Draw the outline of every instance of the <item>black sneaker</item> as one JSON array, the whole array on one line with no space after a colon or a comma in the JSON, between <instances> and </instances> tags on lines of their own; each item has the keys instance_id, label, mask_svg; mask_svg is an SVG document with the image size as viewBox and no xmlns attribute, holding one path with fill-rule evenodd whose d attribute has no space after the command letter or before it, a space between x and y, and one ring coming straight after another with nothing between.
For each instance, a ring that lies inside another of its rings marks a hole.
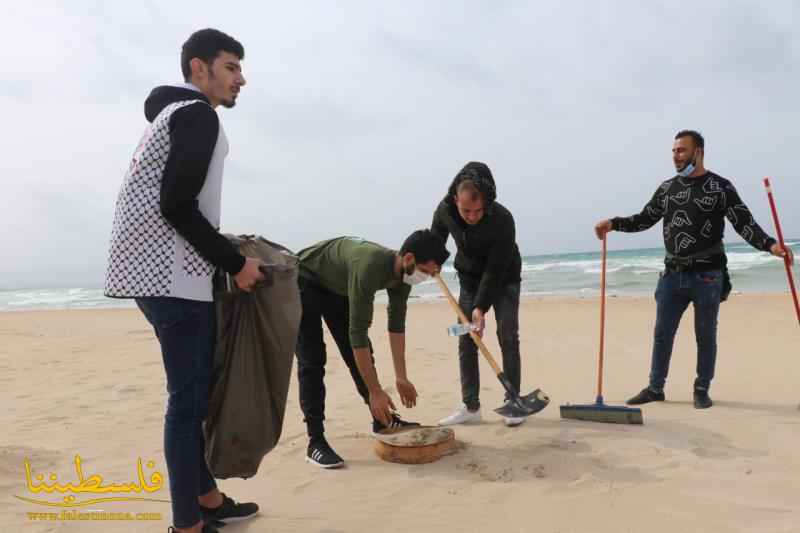
<instances>
[{"instance_id":1,"label":"black sneaker","mask_svg":"<svg viewBox=\"0 0 800 533\"><path fill-rule=\"evenodd\" d=\"M708 394L708 392L704 390L694 390L694 407L698 409L705 409L710 408L713 404L713 402Z\"/></svg>"},{"instance_id":2,"label":"black sneaker","mask_svg":"<svg viewBox=\"0 0 800 533\"><path fill-rule=\"evenodd\" d=\"M665 401L665 396L663 392L656 392L652 391L648 386L635 396L627 400L625 404L632 405L638 405L656 401Z\"/></svg>"},{"instance_id":3,"label":"black sneaker","mask_svg":"<svg viewBox=\"0 0 800 533\"><path fill-rule=\"evenodd\" d=\"M217 527L221 527L226 524L245 520L253 517L259 512L259 506L254 503L237 503L231 498L222 493L223 503L219 506L213 509L200 506L201 513L206 524L212 524ZM207 533L204 527L203 533Z\"/></svg>"},{"instance_id":4,"label":"black sneaker","mask_svg":"<svg viewBox=\"0 0 800 533\"><path fill-rule=\"evenodd\" d=\"M385 430L395 430L413 427L419 427L420 423L404 421L398 414L394 413L391 420L390 424L387 426L377 420L373 419L372 430L373 435L381 433Z\"/></svg>"},{"instance_id":5,"label":"black sneaker","mask_svg":"<svg viewBox=\"0 0 800 533\"><path fill-rule=\"evenodd\" d=\"M201 531L201 533L219 533L218 529L213 526L212 524L208 523L204 523L204 525ZM174 527L170 526L168 529L168 533L175 533L176 531Z\"/></svg>"},{"instance_id":6,"label":"black sneaker","mask_svg":"<svg viewBox=\"0 0 800 533\"><path fill-rule=\"evenodd\" d=\"M311 440L308 447L306 461L326 469L333 469L341 467L345 464L343 459L331 448L324 437L318 437Z\"/></svg>"}]
</instances>

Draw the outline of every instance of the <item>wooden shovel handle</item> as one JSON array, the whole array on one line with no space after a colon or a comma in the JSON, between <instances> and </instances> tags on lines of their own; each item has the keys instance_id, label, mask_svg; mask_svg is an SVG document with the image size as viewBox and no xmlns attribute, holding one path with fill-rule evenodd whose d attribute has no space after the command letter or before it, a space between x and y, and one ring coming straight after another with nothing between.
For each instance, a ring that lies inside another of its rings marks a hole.
<instances>
[{"instance_id":1,"label":"wooden shovel handle","mask_svg":"<svg viewBox=\"0 0 800 533\"><path fill-rule=\"evenodd\" d=\"M437 272L432 275L437 281L443 293L453 308L457 313L461 322L465 325L470 325L471 322L456 301L446 284L441 278L440 274ZM481 337L471 330L469 334L481 352L486 358L496 375L500 375L502 371L489 351L482 341Z\"/></svg>"}]
</instances>

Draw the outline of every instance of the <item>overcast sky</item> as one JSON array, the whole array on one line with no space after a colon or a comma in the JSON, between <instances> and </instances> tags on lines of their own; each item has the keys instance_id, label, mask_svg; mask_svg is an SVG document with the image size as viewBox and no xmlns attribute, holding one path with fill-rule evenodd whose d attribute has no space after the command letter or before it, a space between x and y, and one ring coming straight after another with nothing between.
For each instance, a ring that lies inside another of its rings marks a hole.
<instances>
[{"instance_id":1,"label":"overcast sky","mask_svg":"<svg viewBox=\"0 0 800 533\"><path fill-rule=\"evenodd\" d=\"M294 249L337 235L358 235L396 248L413 229L428 226L434 209L455 173L469 160L482 160L492 168L498 187L498 198L516 217L518 242L524 255L597 249L591 226L601 218L638 212L662 180L674 175L670 153L673 135L681 128L699 129L707 138L706 167L733 181L765 230L775 234L761 180L772 175L785 234L800 237L800 144L798 104L800 89L800 6L797 2L673 1L493 2L264 2L250 5L231 2L19 2L3 13L0 53L0 104L3 110L0 211L0 288L102 285L115 200L125 170L144 127L143 101L153 86L180 81L179 53L183 41L196 29L215 26L240 40L245 48L244 73L248 81L233 110L218 109L232 148L226 163L222 218L224 232L259 233ZM611 234L611 249L661 245L659 227L640 234ZM728 241L741 242L729 226Z\"/></svg>"}]
</instances>

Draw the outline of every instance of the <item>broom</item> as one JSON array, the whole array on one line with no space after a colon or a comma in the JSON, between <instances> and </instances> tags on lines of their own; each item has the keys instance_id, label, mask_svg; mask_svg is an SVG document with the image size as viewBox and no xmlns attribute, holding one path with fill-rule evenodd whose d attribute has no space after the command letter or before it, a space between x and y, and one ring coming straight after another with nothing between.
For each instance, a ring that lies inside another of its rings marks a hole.
<instances>
[{"instance_id":1,"label":"broom","mask_svg":"<svg viewBox=\"0 0 800 533\"><path fill-rule=\"evenodd\" d=\"M771 210L780 246L785 251L787 250L782 231L777 211L769 178L764 178L764 184L766 189ZM800 307L792 273L792 267L790 258L788 255L784 257L784 262L789 285L793 299L795 309L798 320L800 323Z\"/></svg>"},{"instance_id":2,"label":"broom","mask_svg":"<svg viewBox=\"0 0 800 533\"><path fill-rule=\"evenodd\" d=\"M600 338L597 395L595 404L572 405L568 404L560 406L560 413L562 418L599 422L627 424L643 424L643 419L641 409L621 406L610 406L605 404L603 398L603 372L605 329L606 278L607 234L603 234L602 246L601 289Z\"/></svg>"}]
</instances>

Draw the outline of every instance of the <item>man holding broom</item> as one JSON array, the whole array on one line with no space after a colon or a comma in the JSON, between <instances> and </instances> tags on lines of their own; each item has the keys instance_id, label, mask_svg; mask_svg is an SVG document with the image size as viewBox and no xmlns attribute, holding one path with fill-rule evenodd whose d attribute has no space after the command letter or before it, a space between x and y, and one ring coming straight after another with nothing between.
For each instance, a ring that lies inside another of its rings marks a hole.
<instances>
[{"instance_id":1,"label":"man holding broom","mask_svg":"<svg viewBox=\"0 0 800 533\"><path fill-rule=\"evenodd\" d=\"M726 299L731 288L726 266L727 260L723 244L724 218L728 219L736 230L752 247L794 261L791 250L783 247L765 233L756 222L731 182L704 168L704 138L695 130L682 130L675 136L672 152L677 175L663 182L639 214L603 220L596 224L595 233L600 240L609 231L635 232L644 231L663 219L663 235L666 252L665 269L660 277L656 291L657 310L649 385L626 402L631 406L665 399L664 390L675 336L681 318L690 303L694 305L695 332L697 344L697 376L694 383L694 406L699 409L710 408L713 403L708 393L714 374L717 351L717 321L720 303Z\"/></svg>"}]
</instances>

